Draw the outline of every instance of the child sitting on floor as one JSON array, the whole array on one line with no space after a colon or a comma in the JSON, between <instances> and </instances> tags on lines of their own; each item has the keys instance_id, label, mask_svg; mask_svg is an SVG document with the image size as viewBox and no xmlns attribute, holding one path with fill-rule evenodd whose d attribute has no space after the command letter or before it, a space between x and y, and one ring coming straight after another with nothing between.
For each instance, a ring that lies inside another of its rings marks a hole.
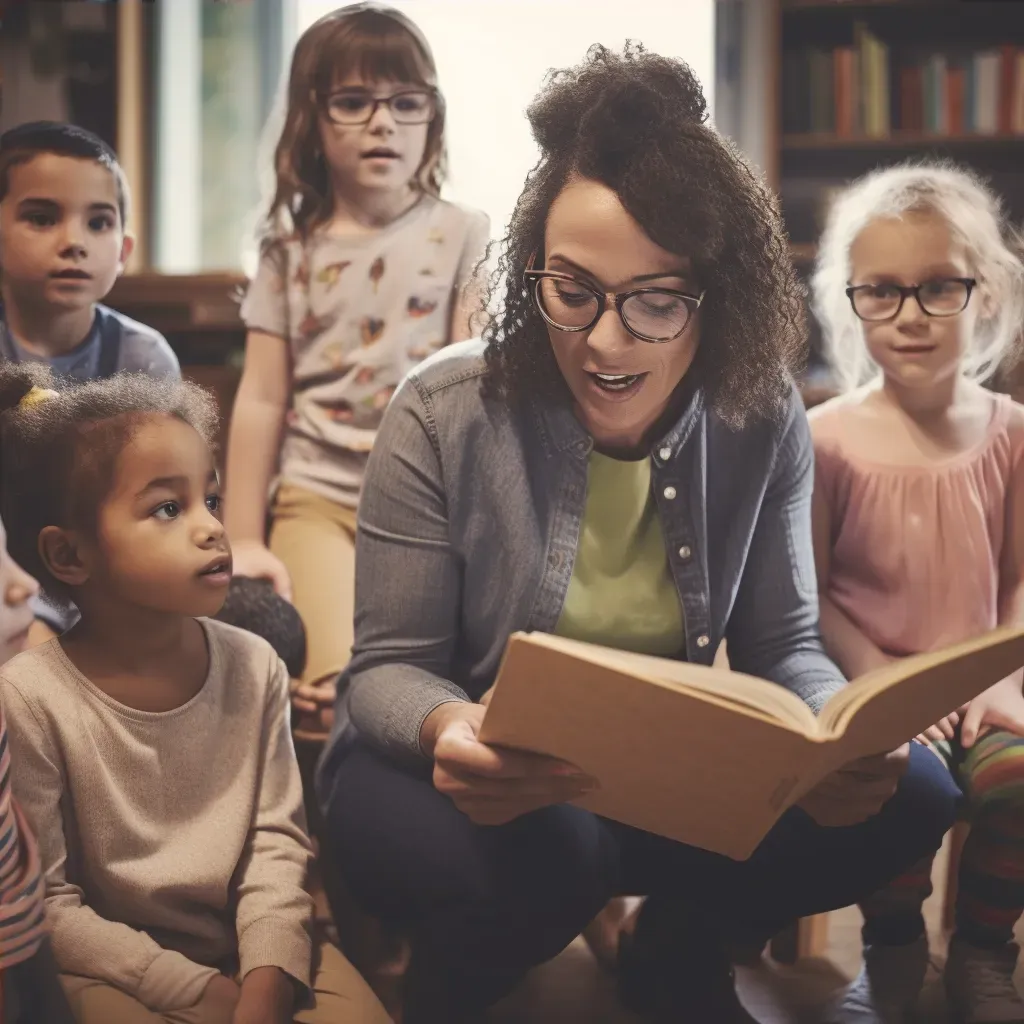
<instances>
[{"instance_id":1,"label":"child sitting on floor","mask_svg":"<svg viewBox=\"0 0 1024 1024\"><path fill-rule=\"evenodd\" d=\"M361 978L336 949L312 942L312 901L303 888L310 857L297 764L290 734L288 672L264 640L208 618L220 610L231 579L231 552L220 518L219 484L210 445L216 417L211 399L194 385L134 373L56 390L48 368L25 364L0 367L0 512L8 525L10 549L57 602L75 601L82 618L68 633L19 656L0 670L0 689L10 728L14 788L39 842L55 957L78 1024L182 1022L193 1024L286 1024L291 1021L387 1024L387 1015Z\"/></svg>"},{"instance_id":2,"label":"child sitting on floor","mask_svg":"<svg viewBox=\"0 0 1024 1024\"><path fill-rule=\"evenodd\" d=\"M1024 407L981 386L996 369L1011 364L1024 317L1024 274L1018 238L994 194L969 172L946 164L907 164L872 173L853 184L836 200L819 251L813 293L842 395L812 410L810 419L816 457L813 521L823 637L829 652L851 680L901 657L930 651L1024 619ZM944 971L955 1019L963 1024L1023 1024L1024 1003L1013 981L1018 952L1012 932L1024 909L1024 700L1021 671L1014 673L918 737L947 765L964 792L972 826L960 865L955 929ZM865 967L833 1008L834 1024L903 1024L911 1014L926 975L929 953L921 909L931 889L929 858L863 902Z\"/></svg>"},{"instance_id":3,"label":"child sitting on floor","mask_svg":"<svg viewBox=\"0 0 1024 1024\"><path fill-rule=\"evenodd\" d=\"M0 1019L7 1024L30 1024L39 1020L52 1024L72 1024L70 1012L56 979L56 971L46 935L44 902L45 890L37 845L21 810L11 793L9 745L5 720L0 709ZM7 554L5 529L0 521L0 665L26 649L29 628L34 620L30 600L38 592L38 584Z\"/></svg>"}]
</instances>

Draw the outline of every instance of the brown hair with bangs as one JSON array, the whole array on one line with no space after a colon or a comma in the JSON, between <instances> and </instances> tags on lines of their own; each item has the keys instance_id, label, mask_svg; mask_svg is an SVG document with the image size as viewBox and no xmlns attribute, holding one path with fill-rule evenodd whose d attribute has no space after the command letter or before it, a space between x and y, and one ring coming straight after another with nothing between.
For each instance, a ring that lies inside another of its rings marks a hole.
<instances>
[{"instance_id":1,"label":"brown hair with bangs","mask_svg":"<svg viewBox=\"0 0 1024 1024\"><path fill-rule=\"evenodd\" d=\"M309 27L299 40L294 51L288 85L285 122L274 155L276 187L264 219L261 233L266 241L294 232L304 238L329 219L333 207L328 169L320 147L318 116L336 80L356 71L367 81L387 80L436 89L437 74L430 47L420 31L402 12L374 3L359 3L330 12ZM415 184L424 191L438 197L445 174L444 102L437 92L436 114L429 125L424 155L415 177Z\"/></svg>"}]
</instances>

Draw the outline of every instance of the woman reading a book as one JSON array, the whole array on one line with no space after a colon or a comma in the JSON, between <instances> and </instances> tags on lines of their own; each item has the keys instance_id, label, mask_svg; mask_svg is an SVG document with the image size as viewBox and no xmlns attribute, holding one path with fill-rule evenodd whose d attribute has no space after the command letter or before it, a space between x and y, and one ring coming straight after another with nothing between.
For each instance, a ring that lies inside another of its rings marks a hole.
<instances>
[{"instance_id":1,"label":"woman reading a book","mask_svg":"<svg viewBox=\"0 0 1024 1024\"><path fill-rule=\"evenodd\" d=\"M336 867L365 909L412 937L403 1006L405 1024L468 1021L511 990L529 969L560 952L612 898L628 893L648 897L619 963L623 1000L651 1020L752 1021L735 996L728 947L763 942L794 919L852 903L936 848L954 816L955 787L933 754L904 748L838 770L783 817L750 859L741 863L612 822L569 803L595 784L571 765L487 746L476 737L509 635L526 629L709 665L724 639L733 668L786 686L817 710L845 681L820 644L810 517L813 457L806 420L788 368L804 344L800 294L772 195L741 157L709 126L701 88L686 65L629 46L621 55L595 46L581 65L554 74L528 112L542 156L515 209L500 264L501 309L480 341L453 346L422 364L399 389L386 413L364 482L358 534L356 639L353 660L340 680L335 729L317 779Z\"/></svg>"}]
</instances>

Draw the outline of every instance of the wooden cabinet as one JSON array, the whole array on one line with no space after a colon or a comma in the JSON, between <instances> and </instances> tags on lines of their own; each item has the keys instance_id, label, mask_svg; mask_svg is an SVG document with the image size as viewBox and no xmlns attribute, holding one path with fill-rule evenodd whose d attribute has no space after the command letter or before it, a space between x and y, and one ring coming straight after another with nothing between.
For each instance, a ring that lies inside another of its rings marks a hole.
<instances>
[{"instance_id":1,"label":"wooden cabinet","mask_svg":"<svg viewBox=\"0 0 1024 1024\"><path fill-rule=\"evenodd\" d=\"M244 350L245 329L238 314L245 280L242 275L225 274L192 276L140 274L122 277L106 301L112 307L158 330L165 335L177 354L185 376L213 392L221 412L221 453L226 443L228 420L241 372Z\"/></svg>"}]
</instances>

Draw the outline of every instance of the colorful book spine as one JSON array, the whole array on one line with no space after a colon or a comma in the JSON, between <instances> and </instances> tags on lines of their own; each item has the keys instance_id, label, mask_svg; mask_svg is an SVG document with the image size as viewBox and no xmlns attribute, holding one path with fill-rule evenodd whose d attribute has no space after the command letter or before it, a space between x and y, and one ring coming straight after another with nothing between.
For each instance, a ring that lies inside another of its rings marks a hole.
<instances>
[{"instance_id":1,"label":"colorful book spine","mask_svg":"<svg viewBox=\"0 0 1024 1024\"><path fill-rule=\"evenodd\" d=\"M882 139L897 133L961 137L967 135L1024 135L1024 48L1008 44L980 52L938 52L911 60L901 50L895 59L890 46L859 22L854 25L853 45L833 48L803 47L786 51L783 58L782 103L783 130L788 133L813 133L847 139L862 136Z\"/></svg>"}]
</instances>

